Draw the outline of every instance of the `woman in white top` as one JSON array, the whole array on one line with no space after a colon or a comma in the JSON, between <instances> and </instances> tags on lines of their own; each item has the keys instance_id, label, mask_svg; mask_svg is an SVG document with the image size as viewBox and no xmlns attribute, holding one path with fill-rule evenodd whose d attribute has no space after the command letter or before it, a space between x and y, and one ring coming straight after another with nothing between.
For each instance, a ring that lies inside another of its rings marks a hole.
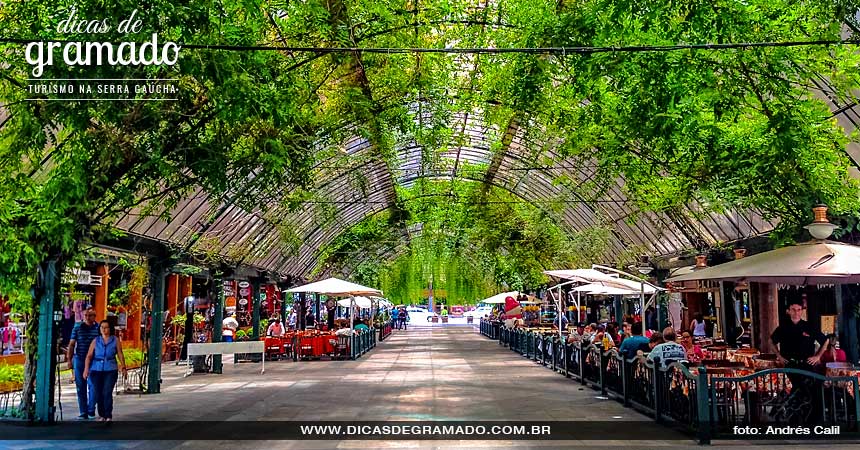
<instances>
[{"instance_id":1,"label":"woman in white top","mask_svg":"<svg viewBox=\"0 0 860 450\"><path fill-rule=\"evenodd\" d=\"M694 320L690 323L690 328L694 337L706 337L705 322L702 313L698 313L694 316Z\"/></svg>"}]
</instances>

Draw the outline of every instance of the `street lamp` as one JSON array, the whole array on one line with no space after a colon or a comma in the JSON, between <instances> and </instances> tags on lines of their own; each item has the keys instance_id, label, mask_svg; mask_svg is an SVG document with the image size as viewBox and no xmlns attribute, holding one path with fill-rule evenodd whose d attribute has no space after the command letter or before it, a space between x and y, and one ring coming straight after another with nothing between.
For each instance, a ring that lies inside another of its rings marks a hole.
<instances>
[{"instance_id":1,"label":"street lamp","mask_svg":"<svg viewBox=\"0 0 860 450\"><path fill-rule=\"evenodd\" d=\"M646 276L652 272L653 268L650 263L648 255L641 255L638 264L635 269L641 274ZM647 326L645 312L645 304L644 281L640 281L640 311L643 328L643 331ZM659 302L657 302L658 308L659 306Z\"/></svg>"},{"instance_id":2,"label":"street lamp","mask_svg":"<svg viewBox=\"0 0 860 450\"><path fill-rule=\"evenodd\" d=\"M838 228L836 225L830 223L827 218L827 214L828 206L820 204L813 207L814 217L814 221L808 225L803 227L808 230L814 239L820 240L824 240L830 237L834 230Z\"/></svg>"}]
</instances>

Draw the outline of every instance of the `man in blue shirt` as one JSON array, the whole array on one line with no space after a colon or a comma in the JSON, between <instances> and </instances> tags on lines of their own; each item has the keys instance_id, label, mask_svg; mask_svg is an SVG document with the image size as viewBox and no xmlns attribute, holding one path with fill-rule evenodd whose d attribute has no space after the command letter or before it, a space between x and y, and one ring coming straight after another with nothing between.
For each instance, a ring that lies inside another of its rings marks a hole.
<instances>
[{"instance_id":1,"label":"man in blue shirt","mask_svg":"<svg viewBox=\"0 0 860 450\"><path fill-rule=\"evenodd\" d=\"M644 352L650 352L649 341L650 340L642 335L643 331L643 327L641 322L636 322L631 325L631 331L632 335L623 340L619 348L619 352L623 355L625 359L630 359L637 355L637 351L641 350Z\"/></svg>"},{"instance_id":2,"label":"man in blue shirt","mask_svg":"<svg viewBox=\"0 0 860 450\"><path fill-rule=\"evenodd\" d=\"M72 331L67 353L67 360L69 364L69 368L74 370L73 374L77 392L79 410L80 414L77 418L84 420L95 416L95 390L90 378L84 379L83 374L85 366L86 357L92 341L99 336L99 324L95 321L96 313L92 307L88 307L85 311L85 320L76 324Z\"/></svg>"}]
</instances>

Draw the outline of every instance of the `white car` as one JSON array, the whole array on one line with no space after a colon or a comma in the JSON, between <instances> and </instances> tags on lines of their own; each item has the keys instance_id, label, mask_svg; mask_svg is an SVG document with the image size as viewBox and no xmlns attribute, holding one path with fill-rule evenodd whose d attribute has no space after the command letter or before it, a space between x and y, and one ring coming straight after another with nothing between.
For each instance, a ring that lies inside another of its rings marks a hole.
<instances>
[{"instance_id":1,"label":"white car","mask_svg":"<svg viewBox=\"0 0 860 450\"><path fill-rule=\"evenodd\" d=\"M492 314L493 308L489 307L481 307L471 311L467 311L464 315L467 317L471 316L472 317L479 319Z\"/></svg>"}]
</instances>

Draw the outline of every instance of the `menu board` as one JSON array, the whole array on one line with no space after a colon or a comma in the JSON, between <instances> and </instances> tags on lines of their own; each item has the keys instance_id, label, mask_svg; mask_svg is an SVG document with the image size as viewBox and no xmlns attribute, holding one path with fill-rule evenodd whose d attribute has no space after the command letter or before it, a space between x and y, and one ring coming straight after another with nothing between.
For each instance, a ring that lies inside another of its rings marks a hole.
<instances>
[{"instance_id":1,"label":"menu board","mask_svg":"<svg viewBox=\"0 0 860 450\"><path fill-rule=\"evenodd\" d=\"M836 334L836 321L837 315L822 315L821 318L821 332L826 335L832 334Z\"/></svg>"}]
</instances>

